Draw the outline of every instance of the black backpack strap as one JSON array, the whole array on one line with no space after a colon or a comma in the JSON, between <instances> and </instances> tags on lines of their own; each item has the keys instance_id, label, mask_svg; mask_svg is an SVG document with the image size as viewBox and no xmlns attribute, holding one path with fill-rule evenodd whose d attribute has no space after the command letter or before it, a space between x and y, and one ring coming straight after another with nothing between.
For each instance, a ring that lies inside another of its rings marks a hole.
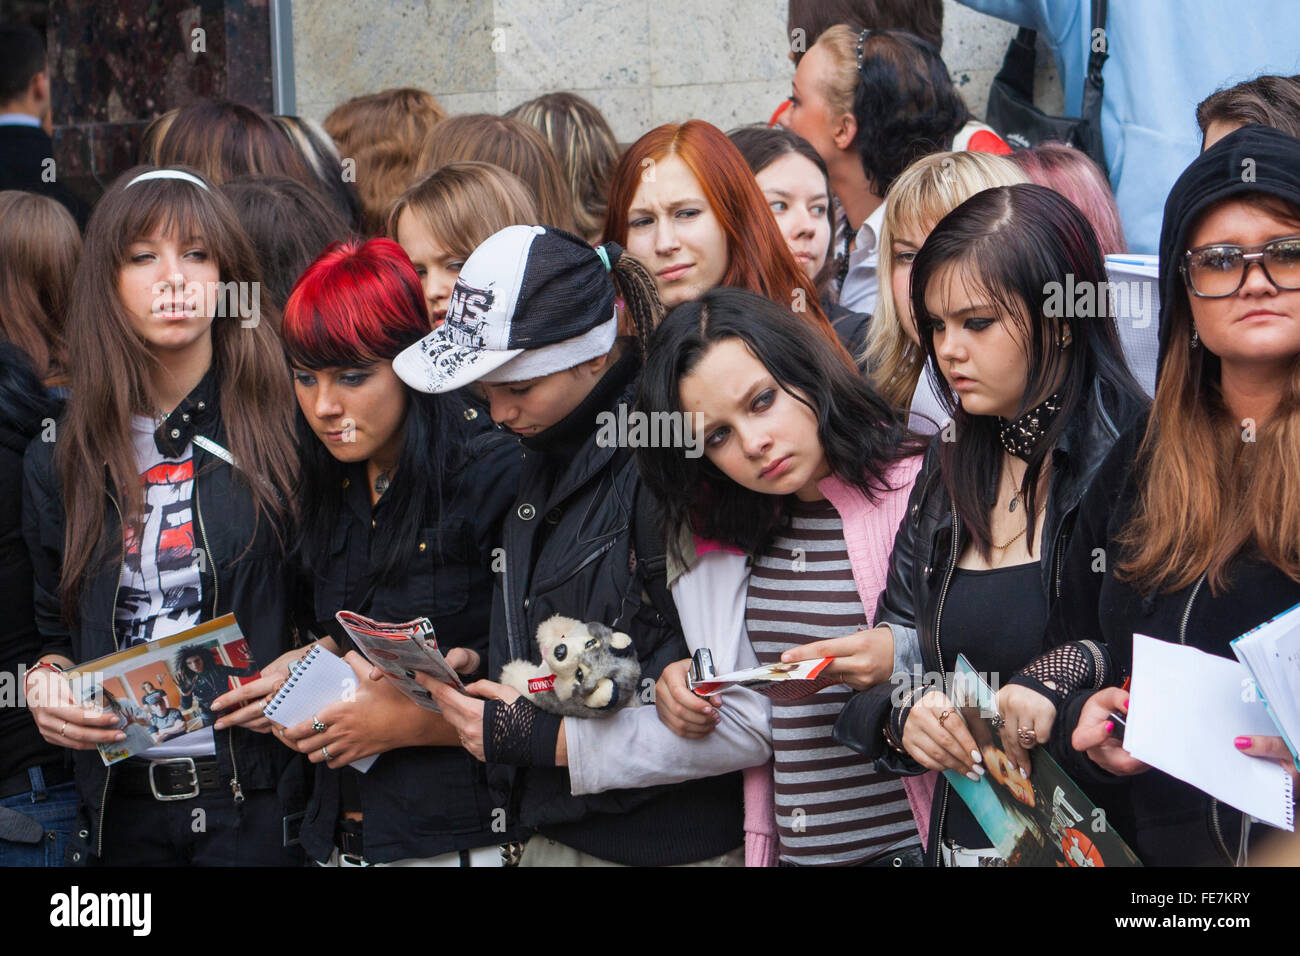
<instances>
[{"instance_id":1,"label":"black backpack strap","mask_svg":"<svg viewBox=\"0 0 1300 956\"><path fill-rule=\"evenodd\" d=\"M667 551L661 510L651 494L642 484L638 483L635 498L632 541L642 585L654 608L674 631L681 632L681 623L667 580Z\"/></svg>"}]
</instances>

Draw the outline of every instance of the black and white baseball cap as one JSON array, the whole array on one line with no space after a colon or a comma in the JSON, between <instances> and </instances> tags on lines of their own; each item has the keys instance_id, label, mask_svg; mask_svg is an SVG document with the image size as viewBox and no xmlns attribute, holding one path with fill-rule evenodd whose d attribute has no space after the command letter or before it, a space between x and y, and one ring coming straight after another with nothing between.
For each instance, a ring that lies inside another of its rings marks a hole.
<instances>
[{"instance_id":1,"label":"black and white baseball cap","mask_svg":"<svg viewBox=\"0 0 1300 956\"><path fill-rule=\"evenodd\" d=\"M496 382L522 381L565 370L610 352L616 336L615 289L608 271L623 250L613 242L597 251L580 237L561 230L536 226L510 226L489 237L469 255L453 287L444 324L397 355L392 368L405 383L421 392L447 392L475 381Z\"/></svg>"}]
</instances>

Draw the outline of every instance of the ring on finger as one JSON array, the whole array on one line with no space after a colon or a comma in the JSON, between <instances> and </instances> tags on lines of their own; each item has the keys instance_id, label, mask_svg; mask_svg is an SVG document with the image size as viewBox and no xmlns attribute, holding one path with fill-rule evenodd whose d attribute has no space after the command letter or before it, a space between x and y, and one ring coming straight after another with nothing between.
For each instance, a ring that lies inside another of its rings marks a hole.
<instances>
[{"instance_id":1,"label":"ring on finger","mask_svg":"<svg viewBox=\"0 0 1300 956\"><path fill-rule=\"evenodd\" d=\"M1038 743L1035 731L1031 728L1019 727L1017 733L1020 743L1027 748L1035 746Z\"/></svg>"},{"instance_id":2,"label":"ring on finger","mask_svg":"<svg viewBox=\"0 0 1300 956\"><path fill-rule=\"evenodd\" d=\"M59 732L58 736L66 736L65 732L69 722L68 720L65 720L63 725Z\"/></svg>"},{"instance_id":3,"label":"ring on finger","mask_svg":"<svg viewBox=\"0 0 1300 956\"><path fill-rule=\"evenodd\" d=\"M938 715L938 723L943 728L945 720L952 716L953 711L950 709L945 709Z\"/></svg>"},{"instance_id":4,"label":"ring on finger","mask_svg":"<svg viewBox=\"0 0 1300 956\"><path fill-rule=\"evenodd\" d=\"M322 746L321 749L322 754L327 761L331 759L329 753L328 755L327 746Z\"/></svg>"},{"instance_id":5,"label":"ring on finger","mask_svg":"<svg viewBox=\"0 0 1300 956\"><path fill-rule=\"evenodd\" d=\"M990 720L993 730L1000 731L1006 723L1005 718L999 713L994 713Z\"/></svg>"},{"instance_id":6,"label":"ring on finger","mask_svg":"<svg viewBox=\"0 0 1300 956\"><path fill-rule=\"evenodd\" d=\"M316 733L320 733L324 732L328 729L328 725L320 721L317 716L313 714L312 721L313 719L312 728Z\"/></svg>"}]
</instances>

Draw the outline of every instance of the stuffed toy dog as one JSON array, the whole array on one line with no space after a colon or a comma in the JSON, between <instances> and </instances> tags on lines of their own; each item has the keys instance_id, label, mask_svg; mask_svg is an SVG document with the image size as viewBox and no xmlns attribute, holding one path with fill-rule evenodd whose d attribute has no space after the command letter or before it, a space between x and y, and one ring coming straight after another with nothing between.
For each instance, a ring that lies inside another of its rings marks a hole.
<instances>
[{"instance_id":1,"label":"stuffed toy dog","mask_svg":"<svg viewBox=\"0 0 1300 956\"><path fill-rule=\"evenodd\" d=\"M596 622L585 623L555 614L538 626L537 640L543 662L540 666L525 660L512 660L502 669L501 682L516 689L540 709L563 716L594 717L606 716L626 705L636 705L640 668L630 636Z\"/></svg>"}]
</instances>

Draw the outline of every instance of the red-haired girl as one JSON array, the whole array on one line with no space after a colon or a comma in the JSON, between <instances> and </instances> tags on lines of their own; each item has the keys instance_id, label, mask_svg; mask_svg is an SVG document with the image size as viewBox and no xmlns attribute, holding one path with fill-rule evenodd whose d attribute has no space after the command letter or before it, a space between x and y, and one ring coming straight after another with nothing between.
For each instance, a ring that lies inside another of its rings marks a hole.
<instances>
[{"instance_id":1,"label":"red-haired girl","mask_svg":"<svg viewBox=\"0 0 1300 956\"><path fill-rule=\"evenodd\" d=\"M604 239L621 244L651 272L666 309L696 299L719 284L744 288L783 305L814 325L850 361L821 309L815 285L798 264L774 220L769 205L739 150L722 131L700 119L667 125L651 130L625 151L614 173Z\"/></svg>"},{"instance_id":2,"label":"red-haired girl","mask_svg":"<svg viewBox=\"0 0 1300 956\"><path fill-rule=\"evenodd\" d=\"M471 672L486 655L497 527L516 490L520 456L515 441L492 429L489 416L463 400L461 393L430 395L407 388L393 372L392 358L429 331L425 299L416 270L397 242L378 239L330 246L302 275L286 306L281 335L293 370L303 466L298 494L304 516L298 554L309 578L313 613L327 650L345 655L358 677L355 698L321 709L312 720L276 733L317 765L316 782L302 828L302 844L314 859L341 864L501 866L500 845L511 837L493 828L484 768L459 748L457 735L442 717L415 704L386 679L369 680L370 669L333 618L343 608L391 622L429 617L444 653ZM347 766L360 757L381 755L365 775Z\"/></svg>"}]
</instances>

